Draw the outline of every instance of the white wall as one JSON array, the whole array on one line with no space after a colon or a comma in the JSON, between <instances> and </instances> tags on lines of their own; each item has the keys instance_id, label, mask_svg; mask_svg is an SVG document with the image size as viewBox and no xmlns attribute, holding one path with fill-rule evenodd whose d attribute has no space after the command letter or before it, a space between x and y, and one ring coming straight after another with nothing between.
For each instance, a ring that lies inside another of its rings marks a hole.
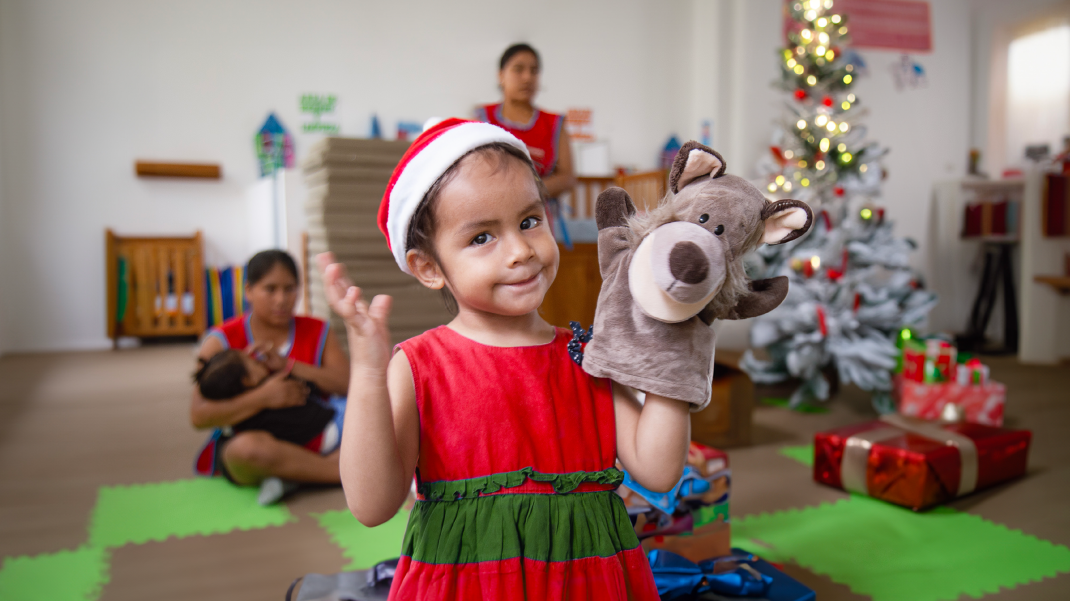
<instances>
[{"instance_id":1,"label":"white wall","mask_svg":"<svg viewBox=\"0 0 1070 601\"><path fill-rule=\"evenodd\" d=\"M679 51L691 38L686 25L694 2L605 1L528 3L476 0L460 5L423 0L416 2L209 2L153 3L113 0L88 3L53 0L0 0L3 65L0 104L0 162L4 169L0 231L0 264L5 264L0 329L8 351L101 347L105 345L104 228L128 234L205 233L207 262L232 263L247 259L244 191L257 178L252 138L268 111L274 110L291 130L299 129L298 97L303 93L336 93L343 135L366 136L371 113L377 112L386 133L394 132L396 119L419 121L434 115L468 115L475 103L496 101L496 58L509 43L524 40L540 49L545 67L539 104L553 111L576 106L593 106L596 132L611 141L612 161L651 168L667 136L687 124L687 53ZM132 175L135 159L218 162L224 167L223 181L147 180ZM298 153L313 140L297 135Z\"/></svg>"},{"instance_id":2,"label":"white wall","mask_svg":"<svg viewBox=\"0 0 1070 601\"><path fill-rule=\"evenodd\" d=\"M250 254L245 193L257 178L252 136L271 109L296 133L301 125L297 99L303 93L336 93L343 135L366 136L371 113L378 113L385 133L392 136L397 119L420 121L430 116L467 115L475 104L497 100L496 58L509 43L528 40L543 54L544 74L539 104L551 110L592 106L597 135L610 141L613 163L652 167L667 136L696 137L701 120L713 121L713 146L724 153L731 172L749 177L766 149L785 98L770 85L779 76L775 50L781 43L781 0L639 0L529 3L471 0L461 5L423 0L403 2L217 2L151 3L117 0L82 3L57 0L0 0L0 270L0 351L98 347L105 345L103 231L108 226L122 233L205 233L207 261L218 264L241 262ZM934 52L913 55L928 71L928 87L896 92L888 68L898 53L863 50L870 74L859 79L855 92L871 112L865 120L871 138L892 149L882 203L903 233L920 242L913 264L925 271L932 183L964 173L968 148L983 139L985 32L1012 17L1013 9L995 0L941 0L933 2ZM221 162L225 179L215 182L145 180L132 176L132 163L137 159ZM298 156L314 139L297 132ZM1029 5L1048 5L1057 0L1028 0Z\"/></svg>"}]
</instances>

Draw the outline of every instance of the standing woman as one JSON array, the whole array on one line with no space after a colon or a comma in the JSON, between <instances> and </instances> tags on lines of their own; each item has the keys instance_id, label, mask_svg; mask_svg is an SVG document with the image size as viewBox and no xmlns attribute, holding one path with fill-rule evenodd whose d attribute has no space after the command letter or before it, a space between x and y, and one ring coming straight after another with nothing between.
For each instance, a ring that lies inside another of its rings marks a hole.
<instances>
[{"instance_id":1,"label":"standing woman","mask_svg":"<svg viewBox=\"0 0 1070 601\"><path fill-rule=\"evenodd\" d=\"M300 446L276 439L264 431L230 432L230 427L266 409L279 409L306 403L308 392L306 381L327 395L345 395L348 387L349 361L326 323L320 319L293 315L299 286L296 263L289 254L277 249L254 254L247 266L245 291L250 307L248 312L210 329L202 341L198 356L206 361L220 351L230 348L248 351L261 357L264 365L277 373L257 387L224 401L208 401L202 397L197 387L192 391L190 413L192 426L199 429L214 428L214 432L197 458L194 471L202 475L222 475L237 485L258 485L267 478L273 477L296 482L340 483L337 452L324 456Z\"/></svg>"},{"instance_id":2,"label":"standing woman","mask_svg":"<svg viewBox=\"0 0 1070 601\"><path fill-rule=\"evenodd\" d=\"M533 101L539 89L540 61L538 53L529 44L515 44L504 50L499 63L499 84L503 97L502 102L481 107L477 111L477 119L503 128L524 142L550 197L555 197L574 188L576 184L573 169L569 137L563 126L564 118L560 115L542 111L534 106Z\"/></svg>"}]
</instances>

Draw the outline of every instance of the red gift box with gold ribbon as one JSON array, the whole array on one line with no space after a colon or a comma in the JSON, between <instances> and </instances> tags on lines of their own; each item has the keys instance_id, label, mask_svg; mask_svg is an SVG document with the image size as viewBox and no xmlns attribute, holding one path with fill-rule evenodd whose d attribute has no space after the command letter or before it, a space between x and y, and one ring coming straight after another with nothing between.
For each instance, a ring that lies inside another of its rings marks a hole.
<instances>
[{"instance_id":1,"label":"red gift box with gold ribbon","mask_svg":"<svg viewBox=\"0 0 1070 601\"><path fill-rule=\"evenodd\" d=\"M899 415L887 415L878 420L822 432L815 435L814 479L823 484L867 495L917 510L940 504L1024 474L1026 470L1031 432L970 423L940 424L915 420Z\"/></svg>"}]
</instances>

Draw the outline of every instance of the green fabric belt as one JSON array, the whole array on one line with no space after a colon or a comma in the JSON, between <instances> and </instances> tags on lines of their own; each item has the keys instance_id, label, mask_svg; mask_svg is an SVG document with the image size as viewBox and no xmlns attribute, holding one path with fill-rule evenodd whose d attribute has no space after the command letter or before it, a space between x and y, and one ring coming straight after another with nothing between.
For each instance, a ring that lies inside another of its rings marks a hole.
<instances>
[{"instance_id":1,"label":"green fabric belt","mask_svg":"<svg viewBox=\"0 0 1070 601\"><path fill-rule=\"evenodd\" d=\"M613 490L560 495L550 494L509 494L466 498L451 502L418 501L411 512L402 552L416 561L435 564L460 564L511 559L519 557L540 561L565 561L590 557L610 557L622 551L637 548L639 543L621 498Z\"/></svg>"},{"instance_id":2,"label":"green fabric belt","mask_svg":"<svg viewBox=\"0 0 1070 601\"><path fill-rule=\"evenodd\" d=\"M476 497L481 493L494 493L504 488L509 488L521 485L528 479L538 482L547 482L552 484L555 491L559 493L567 493L573 491L582 483L589 482L604 484L619 485L623 480L623 472L613 467L593 472L576 472L560 474L550 474L537 472L531 467L525 467L520 470L461 480L447 481L423 482L419 485L418 492L428 500L451 500Z\"/></svg>"}]
</instances>

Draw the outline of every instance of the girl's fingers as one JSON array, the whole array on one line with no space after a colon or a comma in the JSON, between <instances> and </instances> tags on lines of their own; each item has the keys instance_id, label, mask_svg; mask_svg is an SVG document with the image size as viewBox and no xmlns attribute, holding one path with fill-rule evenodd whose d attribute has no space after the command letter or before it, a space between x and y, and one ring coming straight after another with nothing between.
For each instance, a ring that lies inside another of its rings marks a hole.
<instances>
[{"instance_id":1,"label":"girl's fingers","mask_svg":"<svg viewBox=\"0 0 1070 601\"><path fill-rule=\"evenodd\" d=\"M373 299L367 311L368 316L378 322L386 322L391 310L392 304L392 297L388 295L376 295Z\"/></svg>"},{"instance_id":2,"label":"girl's fingers","mask_svg":"<svg viewBox=\"0 0 1070 601\"><path fill-rule=\"evenodd\" d=\"M333 253L329 252L325 252L317 254L315 259L318 267L321 272L326 272L328 266L336 262Z\"/></svg>"}]
</instances>

